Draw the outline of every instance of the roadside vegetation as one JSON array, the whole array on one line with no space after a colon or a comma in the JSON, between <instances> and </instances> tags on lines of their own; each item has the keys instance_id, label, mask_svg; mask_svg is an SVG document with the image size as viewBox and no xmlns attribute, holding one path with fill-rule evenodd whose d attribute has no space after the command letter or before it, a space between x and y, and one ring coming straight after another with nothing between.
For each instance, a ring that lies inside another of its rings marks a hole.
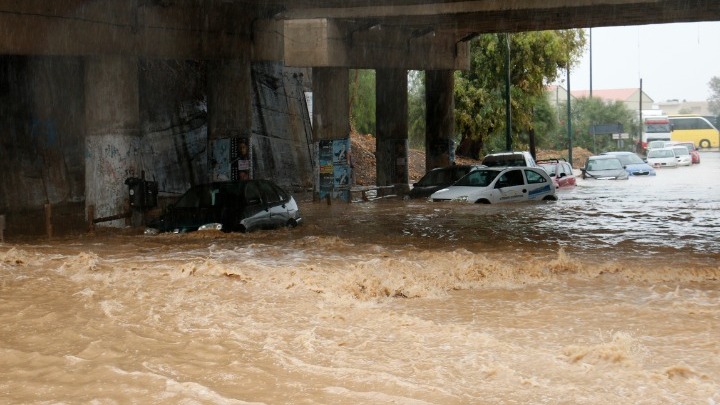
<instances>
[{"instance_id":1,"label":"roadside vegetation","mask_svg":"<svg viewBox=\"0 0 720 405\"><path fill-rule=\"evenodd\" d=\"M510 87L512 114L511 130L512 148L516 150L529 150L531 133L538 151L552 150L554 157L566 157L569 146L566 100L551 101L546 89L548 84L564 78L568 68L572 69L583 53L586 45L585 30L561 30L520 33L479 35L470 41L471 70L455 72L455 139L457 159L481 159L485 154L506 149L505 109L507 72L506 65L507 50L510 49ZM614 149L619 146L608 136L593 138L590 134L590 126L601 123L621 123L628 133L637 133L637 117L622 103L606 103L598 99L582 98L571 101L572 146L589 151ZM352 70L350 80L351 126L356 134L375 134L375 72L371 70ZM409 71L408 76L409 144L412 149L424 150L425 130L425 89L423 72Z\"/></svg>"}]
</instances>

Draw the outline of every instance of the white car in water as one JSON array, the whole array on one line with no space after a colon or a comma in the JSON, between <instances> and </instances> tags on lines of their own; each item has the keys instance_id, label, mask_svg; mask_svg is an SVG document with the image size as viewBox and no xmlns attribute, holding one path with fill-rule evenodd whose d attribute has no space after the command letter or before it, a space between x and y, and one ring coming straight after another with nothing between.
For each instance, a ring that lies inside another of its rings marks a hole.
<instances>
[{"instance_id":1,"label":"white car in water","mask_svg":"<svg viewBox=\"0 0 720 405\"><path fill-rule=\"evenodd\" d=\"M430 200L435 202L442 201L456 201L489 204L513 202L549 200L556 200L556 188L552 180L542 168L530 167L489 167L475 170L460 179L451 186L437 191L430 196Z\"/></svg>"},{"instance_id":2,"label":"white car in water","mask_svg":"<svg viewBox=\"0 0 720 405\"><path fill-rule=\"evenodd\" d=\"M689 150L686 146L678 145L673 145L672 148L675 154L678 166L688 166L692 165L692 157Z\"/></svg>"},{"instance_id":3,"label":"white car in water","mask_svg":"<svg viewBox=\"0 0 720 405\"><path fill-rule=\"evenodd\" d=\"M677 167L678 163L673 147L662 147L664 148L659 148L648 150L648 152L646 160L649 165L656 168L663 167Z\"/></svg>"}]
</instances>

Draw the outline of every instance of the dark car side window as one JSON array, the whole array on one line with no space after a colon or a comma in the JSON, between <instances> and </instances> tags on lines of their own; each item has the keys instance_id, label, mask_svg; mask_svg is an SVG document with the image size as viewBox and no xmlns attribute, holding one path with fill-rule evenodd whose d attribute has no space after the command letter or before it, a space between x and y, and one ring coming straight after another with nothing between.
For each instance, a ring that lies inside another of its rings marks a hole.
<instances>
[{"instance_id":1,"label":"dark car side window","mask_svg":"<svg viewBox=\"0 0 720 405\"><path fill-rule=\"evenodd\" d=\"M267 204L274 205L282 202L282 198L272 186L269 182L264 181L260 181L258 184L260 188L262 195L264 199Z\"/></svg>"},{"instance_id":2,"label":"dark car side window","mask_svg":"<svg viewBox=\"0 0 720 405\"><path fill-rule=\"evenodd\" d=\"M524 184L524 181L522 173L520 170L512 170L503 174L498 180L496 184L496 188L501 188L515 186L519 186Z\"/></svg>"},{"instance_id":3,"label":"dark car side window","mask_svg":"<svg viewBox=\"0 0 720 405\"><path fill-rule=\"evenodd\" d=\"M261 195L260 191L257 186L254 182L251 182L246 185L245 193L246 201L248 205L259 205L261 202Z\"/></svg>"}]
</instances>

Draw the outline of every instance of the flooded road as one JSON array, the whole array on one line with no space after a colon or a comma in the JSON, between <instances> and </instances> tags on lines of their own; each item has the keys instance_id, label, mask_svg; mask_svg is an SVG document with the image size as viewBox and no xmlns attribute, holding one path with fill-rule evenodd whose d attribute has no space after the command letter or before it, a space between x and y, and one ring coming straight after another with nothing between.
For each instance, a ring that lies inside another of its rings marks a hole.
<instances>
[{"instance_id":1,"label":"flooded road","mask_svg":"<svg viewBox=\"0 0 720 405\"><path fill-rule=\"evenodd\" d=\"M31 241L6 240L0 247L0 402L12 404L78 403L254 404L719 404L720 392L720 152L704 152L700 166L660 170L657 176L618 182L581 180L575 189L561 192L557 202L514 206L484 206L388 200L352 204L300 202L306 223L297 229L232 235L214 233L144 236L135 231L103 231L93 236Z\"/></svg>"}]
</instances>

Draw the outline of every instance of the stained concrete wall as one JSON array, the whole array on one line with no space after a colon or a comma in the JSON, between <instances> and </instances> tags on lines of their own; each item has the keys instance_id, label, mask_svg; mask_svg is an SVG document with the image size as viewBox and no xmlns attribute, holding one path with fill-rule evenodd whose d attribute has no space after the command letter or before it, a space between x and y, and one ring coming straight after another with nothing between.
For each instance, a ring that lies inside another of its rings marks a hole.
<instances>
[{"instance_id":1,"label":"stained concrete wall","mask_svg":"<svg viewBox=\"0 0 720 405\"><path fill-rule=\"evenodd\" d=\"M81 58L65 57L38 57L0 56L0 214L7 214L7 236L19 232L44 232L43 206L47 203L56 205L58 217L63 216L68 211L84 210L85 177L84 150L85 135L84 118L83 63ZM63 221L68 224L77 223L76 214ZM19 216L30 218L21 224L14 220Z\"/></svg>"},{"instance_id":2,"label":"stained concrete wall","mask_svg":"<svg viewBox=\"0 0 720 405\"><path fill-rule=\"evenodd\" d=\"M85 63L83 58L2 56L0 60L0 215L7 215L7 237L20 233L42 234L44 230L43 206L48 203L54 206L56 234L66 230L81 231L85 229L86 136L85 117ZM172 196L183 192L192 185L205 181L208 175L207 134L207 75L205 62L143 60L138 63L139 99L139 170L144 171L147 178L158 182L161 195ZM251 141L255 177L272 179L293 190L312 188L311 127L303 93L310 88L310 73L305 70L284 68L280 63L255 63L252 68L253 114ZM104 146L111 147L113 142L108 140L105 145L98 145L93 149L102 150ZM128 192L123 184L121 193Z\"/></svg>"}]
</instances>

